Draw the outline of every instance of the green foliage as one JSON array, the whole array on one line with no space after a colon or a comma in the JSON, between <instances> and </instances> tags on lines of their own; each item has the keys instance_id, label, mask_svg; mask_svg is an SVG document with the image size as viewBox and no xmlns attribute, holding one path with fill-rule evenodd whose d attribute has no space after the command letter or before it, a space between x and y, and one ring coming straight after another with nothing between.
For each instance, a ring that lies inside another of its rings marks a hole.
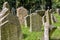
<instances>
[{"instance_id":1,"label":"green foliage","mask_svg":"<svg viewBox=\"0 0 60 40\"><path fill-rule=\"evenodd\" d=\"M24 39L22 40L38 40L43 38L43 31L39 32L30 32L28 27L27 29L25 26L24 26L23 25L22 30L24 37Z\"/></svg>"},{"instance_id":2,"label":"green foliage","mask_svg":"<svg viewBox=\"0 0 60 40\"><path fill-rule=\"evenodd\" d=\"M26 28L24 25L22 28L22 31L24 35L24 39L22 40L42 40L43 38L44 31L36 32L29 32L29 27ZM60 37L60 29L57 28L53 33L51 37L51 39L59 39ZM57 15L59 14L54 14L54 15L57 19L57 23L52 24L57 27L60 27L60 16ZM43 28L42 29L43 31Z\"/></svg>"},{"instance_id":3,"label":"green foliage","mask_svg":"<svg viewBox=\"0 0 60 40\"><path fill-rule=\"evenodd\" d=\"M12 7L16 7L16 0L0 0L0 8L1 10L4 2L8 2L10 6L10 9Z\"/></svg>"},{"instance_id":4,"label":"green foliage","mask_svg":"<svg viewBox=\"0 0 60 40\"><path fill-rule=\"evenodd\" d=\"M23 0L24 2L23 4L20 2L21 0L0 0L0 8L2 8L2 6L5 1L8 1L11 7L14 6L14 7L17 7L21 5L25 5L26 6L28 3L31 3L31 4L34 3L38 1L40 2L40 4L42 4L45 5L45 0ZM60 8L60 0L52 0L53 5L52 6L54 8L58 7L58 8ZM15 3L15 4L14 4ZM14 5L13 4L14 4Z\"/></svg>"},{"instance_id":5,"label":"green foliage","mask_svg":"<svg viewBox=\"0 0 60 40\"><path fill-rule=\"evenodd\" d=\"M53 6L52 4L53 8L57 8L55 7L60 8L60 0L52 0Z\"/></svg>"},{"instance_id":6,"label":"green foliage","mask_svg":"<svg viewBox=\"0 0 60 40\"><path fill-rule=\"evenodd\" d=\"M41 6L42 2L41 0L16 0L16 6L17 8L21 6L25 7L29 12L31 8L32 9L31 12L33 12L38 9L41 9L40 4Z\"/></svg>"},{"instance_id":7,"label":"green foliage","mask_svg":"<svg viewBox=\"0 0 60 40\"><path fill-rule=\"evenodd\" d=\"M58 14L54 14L55 18L56 16L57 22L52 25L55 25L57 28L53 34L52 34L51 38L54 38L59 39L60 37L60 16Z\"/></svg>"},{"instance_id":8,"label":"green foliage","mask_svg":"<svg viewBox=\"0 0 60 40\"><path fill-rule=\"evenodd\" d=\"M3 0L0 0L0 9L2 9L3 4Z\"/></svg>"}]
</instances>

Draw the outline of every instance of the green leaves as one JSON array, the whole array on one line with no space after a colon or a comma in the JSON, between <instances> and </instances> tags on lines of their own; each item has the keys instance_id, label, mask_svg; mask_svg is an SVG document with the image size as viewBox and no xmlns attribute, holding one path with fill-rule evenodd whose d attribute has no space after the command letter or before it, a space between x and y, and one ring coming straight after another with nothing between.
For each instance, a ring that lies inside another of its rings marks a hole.
<instances>
[{"instance_id":1,"label":"green leaves","mask_svg":"<svg viewBox=\"0 0 60 40\"><path fill-rule=\"evenodd\" d=\"M56 9L56 7L59 8L60 8L60 0L52 0L53 6L52 4L53 8L55 7Z\"/></svg>"}]
</instances>

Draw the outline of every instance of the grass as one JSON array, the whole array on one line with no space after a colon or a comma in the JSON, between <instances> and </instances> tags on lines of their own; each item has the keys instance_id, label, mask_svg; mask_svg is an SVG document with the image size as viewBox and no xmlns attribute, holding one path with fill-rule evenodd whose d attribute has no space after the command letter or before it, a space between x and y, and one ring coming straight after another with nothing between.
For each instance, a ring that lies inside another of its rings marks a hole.
<instances>
[{"instance_id":1,"label":"grass","mask_svg":"<svg viewBox=\"0 0 60 40\"><path fill-rule=\"evenodd\" d=\"M22 27L22 31L24 36L24 39L22 40L37 40L41 39L40 36L41 38L43 34L42 30L41 32L31 32L30 33L29 28Z\"/></svg>"},{"instance_id":2,"label":"grass","mask_svg":"<svg viewBox=\"0 0 60 40\"><path fill-rule=\"evenodd\" d=\"M43 38L43 31L39 32L29 32L29 28L27 26L27 28L23 26L22 29L22 31L24 35L24 39L22 40L42 40ZM53 39L54 40L60 39L60 30L57 28L53 33L51 37L51 40ZM57 19L57 23L52 24L57 27L60 27L60 15L56 14L54 14Z\"/></svg>"},{"instance_id":3,"label":"grass","mask_svg":"<svg viewBox=\"0 0 60 40\"><path fill-rule=\"evenodd\" d=\"M52 34L51 38L53 38L60 39L60 15L56 14L54 14L57 20L57 22L53 24L57 27L57 28L53 34ZM59 28L58 29L58 27L59 27Z\"/></svg>"}]
</instances>

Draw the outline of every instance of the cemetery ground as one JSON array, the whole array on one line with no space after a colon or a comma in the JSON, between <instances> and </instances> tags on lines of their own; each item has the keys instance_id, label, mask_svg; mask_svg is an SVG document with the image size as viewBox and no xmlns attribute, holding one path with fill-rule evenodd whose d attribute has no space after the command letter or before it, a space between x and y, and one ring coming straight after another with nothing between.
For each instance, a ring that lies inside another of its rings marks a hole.
<instances>
[{"instance_id":1,"label":"cemetery ground","mask_svg":"<svg viewBox=\"0 0 60 40\"><path fill-rule=\"evenodd\" d=\"M43 36L44 32L43 34L44 30L44 28L43 26L40 32L31 32L29 31L29 27L25 28L27 27L22 26L22 31L24 35L24 36L23 40L42 40L43 38ZM53 33L50 40L60 40L60 15L56 14L54 14L57 20L57 22L53 24L56 28L57 26L57 28Z\"/></svg>"},{"instance_id":2,"label":"cemetery ground","mask_svg":"<svg viewBox=\"0 0 60 40\"><path fill-rule=\"evenodd\" d=\"M34 8L33 9L32 8L27 7L26 10L24 6L22 6L23 4L21 4L21 7L17 8L17 6L20 6L20 5L13 5L16 6L16 7L14 7L12 6L13 4L12 5L9 4L9 2L6 2L3 4L2 10L0 12L1 14L0 14L0 23L2 26L0 26L0 40L60 40L60 12L59 12L60 10L54 10L52 9L52 10L50 10L51 7L48 6L50 5L50 2L46 4L49 4L49 5L46 5L46 7L47 8L46 11L45 10L41 10L39 8L37 5L41 6L39 5L40 3L39 4L33 3L34 6L33 6ZM41 8L45 9L42 6L45 5L42 1L42 5ZM2 24L2 23L6 23L4 21L6 21L7 20L7 23L6 24ZM29 2L27 6L29 6L30 3ZM36 11L34 13L32 11ZM53 13L57 11L57 13ZM11 6L13 7L10 9ZM36 6L37 8L34 7ZM17 3L15 2L15 4ZM36 4L35 6L34 4ZM8 10L6 11L6 9ZM28 13L30 13L29 15ZM8 14L8 16L6 14ZM31 9L31 10L28 10ZM27 12L30 11L30 12ZM30 5L32 7L31 5ZM33 10L33 9L35 9ZM7 13L5 14L5 13ZM18 13L16 14L16 13ZM55 18L55 17L57 17ZM17 1L18 2L18 1ZM14 3L14 2L13 2ZM23 3L23 2L22 2ZM25 4L25 3L24 4ZM17 9L16 8L17 8ZM28 8L28 9L27 8ZM38 10L39 9L39 10ZM6 16L5 16L6 15ZM7 17L6 16L7 16ZM6 17L6 18L5 17Z\"/></svg>"}]
</instances>

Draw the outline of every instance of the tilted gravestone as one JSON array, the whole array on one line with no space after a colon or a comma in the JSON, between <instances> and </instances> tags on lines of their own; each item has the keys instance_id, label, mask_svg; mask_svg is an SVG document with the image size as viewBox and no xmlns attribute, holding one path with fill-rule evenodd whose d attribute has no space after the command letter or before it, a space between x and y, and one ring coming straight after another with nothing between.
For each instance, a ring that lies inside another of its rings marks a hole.
<instances>
[{"instance_id":1,"label":"tilted gravestone","mask_svg":"<svg viewBox=\"0 0 60 40\"><path fill-rule=\"evenodd\" d=\"M9 13L9 14L2 22L6 21L4 20L9 20L9 22L2 26L1 29L1 40L22 40L22 35L20 23L19 24L18 18L15 14L14 16L13 13L12 14L9 10L5 13ZM5 6L4 8L6 8Z\"/></svg>"},{"instance_id":2,"label":"tilted gravestone","mask_svg":"<svg viewBox=\"0 0 60 40\"><path fill-rule=\"evenodd\" d=\"M57 22L55 15L54 17L54 13L53 9L48 10L50 11L51 16L51 20L52 24Z\"/></svg>"},{"instance_id":3,"label":"tilted gravestone","mask_svg":"<svg viewBox=\"0 0 60 40\"><path fill-rule=\"evenodd\" d=\"M28 15L28 13L27 9L23 8L25 7L20 7L18 8L17 9L17 15L21 25L25 25L24 22L25 19L23 18Z\"/></svg>"},{"instance_id":4,"label":"tilted gravestone","mask_svg":"<svg viewBox=\"0 0 60 40\"><path fill-rule=\"evenodd\" d=\"M48 9L45 13L46 17L46 22L44 24L44 40L49 40L49 30L51 23L51 14L50 14Z\"/></svg>"},{"instance_id":5,"label":"tilted gravestone","mask_svg":"<svg viewBox=\"0 0 60 40\"><path fill-rule=\"evenodd\" d=\"M49 9L51 21L52 24L57 22L56 17L55 17L53 12L52 9L50 11ZM46 16L45 14L42 18L43 26L46 21Z\"/></svg>"},{"instance_id":6,"label":"tilted gravestone","mask_svg":"<svg viewBox=\"0 0 60 40\"><path fill-rule=\"evenodd\" d=\"M5 13L9 10L5 8L6 9L3 9L0 13L0 40L1 40L1 27L7 23L9 21L7 20L4 22L2 22L4 19L5 18L9 15ZM6 14L5 16L3 15Z\"/></svg>"},{"instance_id":7,"label":"tilted gravestone","mask_svg":"<svg viewBox=\"0 0 60 40\"><path fill-rule=\"evenodd\" d=\"M51 20L52 24L57 22L56 18L52 13L51 15ZM45 14L42 18L43 26L46 21L46 16Z\"/></svg>"},{"instance_id":8,"label":"tilted gravestone","mask_svg":"<svg viewBox=\"0 0 60 40\"><path fill-rule=\"evenodd\" d=\"M1 26L2 34L2 40L20 40L22 39L18 39L22 37L21 28L20 24L18 20L17 16L11 14L10 13L6 19L10 20L9 21L7 24L2 27Z\"/></svg>"},{"instance_id":9,"label":"tilted gravestone","mask_svg":"<svg viewBox=\"0 0 60 40\"><path fill-rule=\"evenodd\" d=\"M44 15L44 11L37 11L36 13L32 13L30 16L30 31L36 31L37 32L41 30L42 24L42 16Z\"/></svg>"},{"instance_id":10,"label":"tilted gravestone","mask_svg":"<svg viewBox=\"0 0 60 40\"><path fill-rule=\"evenodd\" d=\"M52 24L57 22L57 20L55 16L53 15L55 14L51 14L51 18Z\"/></svg>"},{"instance_id":11,"label":"tilted gravestone","mask_svg":"<svg viewBox=\"0 0 60 40\"><path fill-rule=\"evenodd\" d=\"M1 19L2 17L2 20L1 23L4 23L0 25L2 26L0 28L1 32L0 31L1 35L1 40L2 40L2 27L5 23L6 25L6 21L7 22L9 21L7 20L4 22L2 22L4 20L7 15L6 12L9 10L7 8L3 8L6 6L7 7L5 4L7 3L6 1L3 5L2 11L0 13L1 14L0 17ZM4 17L3 19L2 16L3 17Z\"/></svg>"},{"instance_id":12,"label":"tilted gravestone","mask_svg":"<svg viewBox=\"0 0 60 40\"><path fill-rule=\"evenodd\" d=\"M50 40L50 37L52 34L56 29L56 27L52 25L52 20L51 22L52 17L51 19L51 14L50 10L48 10L45 12L46 18L46 22L44 24L44 40Z\"/></svg>"}]
</instances>

